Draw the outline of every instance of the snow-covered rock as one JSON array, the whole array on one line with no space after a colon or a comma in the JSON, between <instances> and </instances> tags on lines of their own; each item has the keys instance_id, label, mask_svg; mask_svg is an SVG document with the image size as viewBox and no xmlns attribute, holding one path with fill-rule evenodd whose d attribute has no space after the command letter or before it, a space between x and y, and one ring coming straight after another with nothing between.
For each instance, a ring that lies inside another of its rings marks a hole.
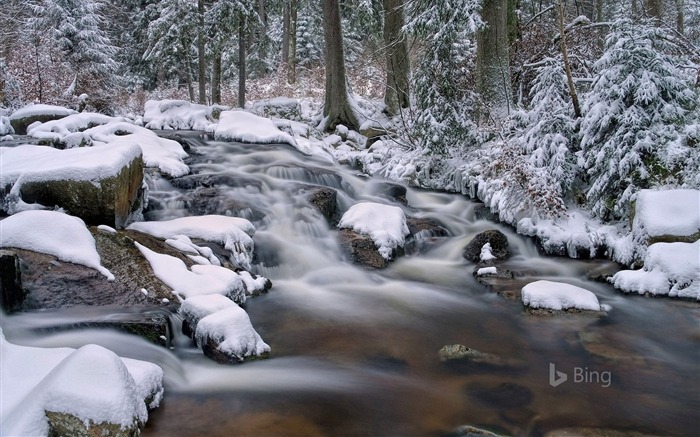
<instances>
[{"instance_id":1,"label":"snow-covered rock","mask_svg":"<svg viewBox=\"0 0 700 437\"><path fill-rule=\"evenodd\" d=\"M208 131L212 129L215 122L216 114L223 109L228 109L227 107L217 106L212 107L188 102L183 100L148 100L145 104L143 120L147 129L168 130L172 129L195 130L203 130Z\"/></svg>"},{"instance_id":2,"label":"snow-covered rock","mask_svg":"<svg viewBox=\"0 0 700 437\"><path fill-rule=\"evenodd\" d=\"M105 268L101 264L100 256L96 249L94 238L81 219L60 212L36 210L38 211L26 211L15 214L0 221L0 247L17 248L43 253L55 256L60 260L83 265L95 269L110 280L114 280L114 276Z\"/></svg>"},{"instance_id":3,"label":"snow-covered rock","mask_svg":"<svg viewBox=\"0 0 700 437\"><path fill-rule=\"evenodd\" d=\"M3 388L0 392L0 419L3 435L86 435L89 428L93 432L129 430L136 435L148 418L148 409L158 407L163 395L163 371L156 365L142 361L120 358L112 352L100 346L88 345L77 350L69 348L56 348L52 349L18 346L6 341L0 329L0 380Z\"/></svg>"},{"instance_id":4,"label":"snow-covered rock","mask_svg":"<svg viewBox=\"0 0 700 437\"><path fill-rule=\"evenodd\" d=\"M404 246L405 238L409 233L405 215L402 208L371 202L362 202L352 206L342 217L338 225L339 228L348 228L358 233L368 235L373 241L379 252L384 259L390 260L395 249Z\"/></svg>"},{"instance_id":5,"label":"snow-covered rock","mask_svg":"<svg viewBox=\"0 0 700 437\"><path fill-rule=\"evenodd\" d=\"M22 135L27 133L27 128L35 122L46 122L52 120L59 119L76 113L76 111L66 108L58 106L41 104L31 104L16 111L10 115L9 119L15 133Z\"/></svg>"},{"instance_id":6,"label":"snow-covered rock","mask_svg":"<svg viewBox=\"0 0 700 437\"><path fill-rule=\"evenodd\" d=\"M572 285L564 283L544 280L540 280L525 285L522 289L522 301L525 306L536 309L561 310L575 309L579 310L596 311L601 311L601 306L595 294L588 290Z\"/></svg>"},{"instance_id":7,"label":"snow-covered rock","mask_svg":"<svg viewBox=\"0 0 700 437\"><path fill-rule=\"evenodd\" d=\"M637 195L632 229L636 239L645 241L649 244L660 242L692 242L700 238L700 190L684 189L674 190L642 190Z\"/></svg>"},{"instance_id":8,"label":"snow-covered rock","mask_svg":"<svg viewBox=\"0 0 700 437\"><path fill-rule=\"evenodd\" d=\"M510 255L510 251L507 236L500 231L494 229L490 229L476 235L464 248L462 254L463 257L473 262L486 261L490 261L496 259L507 259ZM484 246L488 244L487 250L485 253ZM485 256L489 259L484 259Z\"/></svg>"},{"instance_id":9,"label":"snow-covered rock","mask_svg":"<svg viewBox=\"0 0 700 437\"><path fill-rule=\"evenodd\" d=\"M179 234L192 238L196 238L215 243L222 244L231 254L231 262L235 265L246 269L250 268L254 246L253 239L255 228L251 222L242 218L217 215L204 215L206 216L185 217L167 221L151 222L139 222L131 224L128 229L143 232L159 238L168 239L175 239Z\"/></svg>"},{"instance_id":10,"label":"snow-covered rock","mask_svg":"<svg viewBox=\"0 0 700 437\"><path fill-rule=\"evenodd\" d=\"M123 119L109 116L103 114L86 112L69 115L59 120L53 120L32 126L27 132L28 135L42 140L49 140L54 144L69 148L87 145L91 142L90 136L83 133L86 130L98 126L110 123L123 121Z\"/></svg>"},{"instance_id":11,"label":"snow-covered rock","mask_svg":"<svg viewBox=\"0 0 700 437\"><path fill-rule=\"evenodd\" d=\"M219 123L214 132L214 136L217 141L237 141L245 143L260 144L288 144L296 147L296 142L292 136L278 129L271 120L242 110L236 110L234 111L225 111L221 113Z\"/></svg>"},{"instance_id":12,"label":"snow-covered rock","mask_svg":"<svg viewBox=\"0 0 700 437\"><path fill-rule=\"evenodd\" d=\"M48 147L24 145L12 148L0 148L0 187L2 191L0 209L12 214L28 207L27 203L35 203L48 207L60 207L91 224L107 224L118 227L124 226L133 215L141 212L141 191L143 180L143 165L141 149L134 145L123 144L104 148L82 148L59 150Z\"/></svg>"},{"instance_id":13,"label":"snow-covered rock","mask_svg":"<svg viewBox=\"0 0 700 437\"><path fill-rule=\"evenodd\" d=\"M639 270L627 270L618 272L610 280L615 287L625 292L642 294L649 293L653 295L667 295L673 297L682 297L700 300L700 240L693 243L655 243L648 248L644 263L644 268Z\"/></svg>"},{"instance_id":14,"label":"snow-covered rock","mask_svg":"<svg viewBox=\"0 0 700 437\"><path fill-rule=\"evenodd\" d=\"M15 133L13 128L8 117L4 116L0 116L0 137L2 137L13 134Z\"/></svg>"},{"instance_id":15,"label":"snow-covered rock","mask_svg":"<svg viewBox=\"0 0 700 437\"><path fill-rule=\"evenodd\" d=\"M189 298L184 301L180 309L180 313L184 318L183 326L194 337L206 356L219 362L240 362L250 358L264 358L270 352L270 348L261 338L254 329L246 312L232 301L222 295L202 295Z\"/></svg>"},{"instance_id":16,"label":"snow-covered rock","mask_svg":"<svg viewBox=\"0 0 700 437\"><path fill-rule=\"evenodd\" d=\"M276 117L291 120L300 120L302 111L300 102L298 100L285 97L276 97L278 98L265 99L254 102L251 108L251 112L262 117Z\"/></svg>"}]
</instances>

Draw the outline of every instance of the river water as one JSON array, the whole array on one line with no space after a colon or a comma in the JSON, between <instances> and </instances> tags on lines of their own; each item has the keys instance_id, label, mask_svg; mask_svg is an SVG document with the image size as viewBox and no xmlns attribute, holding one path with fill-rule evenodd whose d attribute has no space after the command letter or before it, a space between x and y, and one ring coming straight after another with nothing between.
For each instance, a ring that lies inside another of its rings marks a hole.
<instances>
[{"instance_id":1,"label":"river water","mask_svg":"<svg viewBox=\"0 0 700 437\"><path fill-rule=\"evenodd\" d=\"M166 373L166 396L159 409L151 412L143 436L447 436L461 425L472 425L514 435L543 435L552 430L570 427L612 428L661 435L698 435L700 431L700 306L693 302L622 295L607 284L586 279L589 271L606 264L600 261L583 261L541 256L531 241L516 234L508 227L476 217L480 205L463 196L408 189L406 215L439 220L451 235L423 253L400 258L383 271L369 270L346 261L337 242L336 233L298 191L298 184L317 184L337 189L341 211L360 200L402 205L380 196L383 182L369 179L321 157L308 157L287 146L261 146L207 141L197 133L183 133L192 146L191 169L196 176L173 182L153 175L149 183L152 206L147 219L165 219L225 209L250 219L257 226L255 272L273 280L273 287L267 294L248 300L245 307L256 330L272 348L271 359L232 366L218 365L207 359L180 334L170 351L125 335L95 330L38 337L22 335L22 327L35 326L43 315L34 313L7 317L4 323L8 338L22 344L75 347L94 341L120 354L161 364ZM604 318L585 315L542 316L526 313L520 301L503 295L516 295L524 283L539 279L562 281L587 288L612 308ZM519 276L496 293L477 282L471 274L475 266L461 257L461 250L476 234L487 229L499 229L507 235L514 255L505 265ZM502 367L441 362L437 351L447 344L460 344L501 357L511 364ZM568 381L554 388L549 384L550 364L568 375Z\"/></svg>"}]
</instances>

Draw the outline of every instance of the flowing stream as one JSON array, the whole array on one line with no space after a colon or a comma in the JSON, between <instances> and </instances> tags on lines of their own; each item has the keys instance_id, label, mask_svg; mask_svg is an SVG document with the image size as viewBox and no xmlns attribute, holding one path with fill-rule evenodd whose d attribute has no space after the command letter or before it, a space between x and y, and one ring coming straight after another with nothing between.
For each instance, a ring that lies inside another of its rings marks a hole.
<instances>
[{"instance_id":1,"label":"flowing stream","mask_svg":"<svg viewBox=\"0 0 700 437\"><path fill-rule=\"evenodd\" d=\"M360 200L402 205L381 196L383 181L371 180L320 157L305 157L289 146L265 146L207 141L197 133L181 133L192 145L191 169L195 175L173 182L153 175L149 184L152 204L147 219L165 219L217 210L247 217L257 226L254 271L274 281L269 293L251 299L244 305L257 331L272 348L271 358L230 367L209 361L179 333L170 351L134 337L105 331L89 330L31 337L25 328L48 322L46 313L27 313L5 317L5 331L12 342L45 346L76 346L98 342L124 356L149 360L162 366L166 373L166 396L159 409L151 412L143 436L397 436L448 435L461 425L472 425L514 435L543 435L552 430L574 426L612 428L661 435L696 435L700 428L700 306L693 302L622 295L609 285L587 279L588 271L606 263L541 256L531 241L515 234L511 228L476 217L479 204L459 195L408 189L406 215L437 219L451 235L421 254L400 258L383 271L368 270L345 260L333 230L298 190L300 183L336 188L341 212ZM586 287L612 308L604 318L578 314L543 316L526 313L519 299L510 299L487 289L473 278L474 265L460 256L463 248L478 232L496 228L507 234L514 256L504 265L520 275L510 285L515 294L528 281L544 278ZM437 351L448 344L459 344L504 358L515 365L483 366L441 362ZM570 379L556 388L549 384L550 362ZM78 317L67 310L52 317ZM118 311L98 308L83 311Z\"/></svg>"}]
</instances>

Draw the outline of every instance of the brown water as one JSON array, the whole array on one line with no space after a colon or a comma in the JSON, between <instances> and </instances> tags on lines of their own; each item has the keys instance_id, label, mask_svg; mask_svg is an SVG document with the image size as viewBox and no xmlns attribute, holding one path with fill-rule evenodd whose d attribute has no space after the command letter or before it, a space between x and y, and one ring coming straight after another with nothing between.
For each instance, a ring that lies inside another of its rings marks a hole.
<instances>
[{"instance_id":1,"label":"brown water","mask_svg":"<svg viewBox=\"0 0 700 437\"><path fill-rule=\"evenodd\" d=\"M274 280L270 293L250 300L245 306L256 329L272 349L272 359L227 367L208 361L182 337L171 353L130 337L89 331L38 339L20 334L41 316L35 314L6 317L3 327L9 340L31 344L75 346L95 341L121 354L154 361L166 369L166 396L160 408L151 413L143 436L445 436L466 423L513 435L542 435L551 430L569 427L598 427L677 436L700 436L700 305L694 302L621 295L608 285L587 280L586 272L600 263L539 256L532 243L503 226L475 218L476 203L458 195L409 190L407 215L439 219L452 236L425 254L402 258L383 271L368 271L343 260L332 228L290 188L296 182L330 185L342 191L339 202L343 209L360 200L391 203L377 195L378 185L324 159L304 157L286 147L196 142L192 168L195 173L209 175L227 197L266 213L257 220L256 249L262 254L253 270ZM524 275L507 288L515 295L524 282L535 279L557 280L588 288L613 309L603 318L584 315L536 316L524 312L520 301L502 297L476 282L471 274L474 266L461 257L461 250L476 233L492 227L507 233L514 254L507 267ZM163 208L149 213L150 220L191 214L191 190L175 189L170 182L155 177L150 183L152 196ZM502 368L440 362L438 352L442 346L457 343L510 360L512 365ZM569 381L555 388L549 384L550 363L569 375ZM576 367L589 377L610 374L610 383L575 381ZM317 167L333 173L302 171L296 166Z\"/></svg>"}]
</instances>

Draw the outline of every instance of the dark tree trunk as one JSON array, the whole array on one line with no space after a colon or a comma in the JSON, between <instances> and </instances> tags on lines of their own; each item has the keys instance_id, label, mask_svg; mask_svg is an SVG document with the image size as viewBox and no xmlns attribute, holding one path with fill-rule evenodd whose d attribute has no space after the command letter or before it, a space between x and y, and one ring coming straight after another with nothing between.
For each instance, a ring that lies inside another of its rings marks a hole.
<instances>
[{"instance_id":1,"label":"dark tree trunk","mask_svg":"<svg viewBox=\"0 0 700 437\"><path fill-rule=\"evenodd\" d=\"M560 49L561 49L567 82L575 116L577 118L581 118L581 112L579 102L572 75L568 56L568 52L566 42L566 35L564 25L564 5L563 0L559 0L557 7L558 13L558 21L560 36Z\"/></svg>"},{"instance_id":2,"label":"dark tree trunk","mask_svg":"<svg viewBox=\"0 0 700 437\"><path fill-rule=\"evenodd\" d=\"M211 91L212 104L221 104L221 82L222 60L222 56L220 52L218 52L213 56L212 69L212 93Z\"/></svg>"},{"instance_id":3,"label":"dark tree trunk","mask_svg":"<svg viewBox=\"0 0 700 437\"><path fill-rule=\"evenodd\" d=\"M290 43L289 38L290 18L291 12L291 0L287 0L284 11L283 24L283 30L282 53L282 64L288 64L289 60L289 47Z\"/></svg>"},{"instance_id":4,"label":"dark tree trunk","mask_svg":"<svg viewBox=\"0 0 700 437\"><path fill-rule=\"evenodd\" d=\"M684 0L676 0L676 13L677 11L676 20L676 29L680 34L684 34Z\"/></svg>"},{"instance_id":5,"label":"dark tree trunk","mask_svg":"<svg viewBox=\"0 0 700 437\"><path fill-rule=\"evenodd\" d=\"M656 24L659 25L663 14L663 0L646 0L645 5L645 9L648 16L655 19Z\"/></svg>"},{"instance_id":6,"label":"dark tree trunk","mask_svg":"<svg viewBox=\"0 0 700 437\"><path fill-rule=\"evenodd\" d=\"M197 40L198 64L199 104L206 104L206 69L204 33L204 0L198 0L198 21Z\"/></svg>"},{"instance_id":7,"label":"dark tree trunk","mask_svg":"<svg viewBox=\"0 0 700 437\"><path fill-rule=\"evenodd\" d=\"M484 0L482 8L482 18L487 26L477 33L477 87L492 117L499 119L505 117L510 111L512 96L508 36L508 0Z\"/></svg>"},{"instance_id":8,"label":"dark tree trunk","mask_svg":"<svg viewBox=\"0 0 700 437\"><path fill-rule=\"evenodd\" d=\"M241 14L239 17L239 33L238 37L239 47L239 52L238 67L239 72L238 89L238 106L244 109L246 100L245 96L246 86L246 44L247 40L246 35L246 22L245 17Z\"/></svg>"},{"instance_id":9,"label":"dark tree trunk","mask_svg":"<svg viewBox=\"0 0 700 437\"><path fill-rule=\"evenodd\" d=\"M410 106L409 95L409 84L410 66L408 54L407 41L401 32L404 22L403 0L383 0L384 12L384 40L387 52L386 56L387 80L385 95L386 110L389 115L394 115L398 113L400 108L406 108Z\"/></svg>"},{"instance_id":10,"label":"dark tree trunk","mask_svg":"<svg viewBox=\"0 0 700 437\"><path fill-rule=\"evenodd\" d=\"M326 78L324 112L325 122L322 127L327 130L333 130L338 124L342 124L351 129L359 130L359 122L351 107L346 81L340 12L338 0L321 0L324 25L325 49L325 72Z\"/></svg>"},{"instance_id":11,"label":"dark tree trunk","mask_svg":"<svg viewBox=\"0 0 700 437\"><path fill-rule=\"evenodd\" d=\"M296 84L296 64L297 26L298 0L290 0L289 35L288 34L289 44L288 81L289 84Z\"/></svg>"}]
</instances>

